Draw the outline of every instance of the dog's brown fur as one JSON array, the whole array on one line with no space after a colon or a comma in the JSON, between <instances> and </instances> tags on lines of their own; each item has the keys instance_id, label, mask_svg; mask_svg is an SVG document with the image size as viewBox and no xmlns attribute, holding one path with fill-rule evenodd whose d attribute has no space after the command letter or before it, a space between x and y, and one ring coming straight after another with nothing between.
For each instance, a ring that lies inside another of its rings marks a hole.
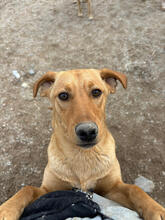
<instances>
[{"instance_id":1,"label":"dog's brown fur","mask_svg":"<svg viewBox=\"0 0 165 220\"><path fill-rule=\"evenodd\" d=\"M67 190L76 187L86 191L92 188L97 193L115 201L131 209L135 210L146 220L165 220L165 209L139 188L136 186L123 183L121 176L120 167L115 152L115 143L113 138L106 126L105 121L105 107L106 99L109 93L115 93L116 81L119 80L125 89L127 84L125 75L108 69L101 70L91 69L83 69L81 70L75 70L60 72L48 72L35 83L34 88L34 98L40 86L42 88L47 81L49 84L49 88L43 90L41 94L49 98L52 106L53 111L52 116L53 116L52 125L54 130L51 139L48 149L48 163L45 169L42 184L40 188L29 186L24 187L15 195L6 202L0 206L0 220L18 220L25 207L32 202L45 193L57 190ZM97 124L99 132L97 138L97 143L92 147L86 149L79 146L77 137L75 133L75 126L80 123L91 121ZM69 100L65 101L60 100L58 94L65 91L69 93ZM95 98L91 95L91 91L96 88L100 89L102 92L101 96Z\"/></svg>"}]
</instances>

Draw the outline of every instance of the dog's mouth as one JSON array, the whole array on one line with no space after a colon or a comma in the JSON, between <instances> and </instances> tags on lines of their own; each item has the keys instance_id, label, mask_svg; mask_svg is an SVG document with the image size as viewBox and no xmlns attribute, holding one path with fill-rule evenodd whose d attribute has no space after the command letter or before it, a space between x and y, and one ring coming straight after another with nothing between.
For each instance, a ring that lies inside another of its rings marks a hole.
<instances>
[{"instance_id":1,"label":"dog's mouth","mask_svg":"<svg viewBox=\"0 0 165 220\"><path fill-rule=\"evenodd\" d=\"M85 148L88 149L86 148L91 148L97 144L97 142L92 142L88 143L80 143L76 144L80 147Z\"/></svg>"}]
</instances>

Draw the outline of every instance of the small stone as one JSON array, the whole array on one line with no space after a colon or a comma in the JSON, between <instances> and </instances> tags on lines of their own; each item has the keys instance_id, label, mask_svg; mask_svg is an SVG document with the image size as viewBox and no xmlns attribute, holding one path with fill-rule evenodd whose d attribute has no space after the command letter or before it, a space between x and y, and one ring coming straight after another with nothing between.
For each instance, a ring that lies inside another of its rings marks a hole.
<instances>
[{"instance_id":1,"label":"small stone","mask_svg":"<svg viewBox=\"0 0 165 220\"><path fill-rule=\"evenodd\" d=\"M28 84L25 82L20 85L24 88L28 88Z\"/></svg>"},{"instance_id":2,"label":"small stone","mask_svg":"<svg viewBox=\"0 0 165 220\"><path fill-rule=\"evenodd\" d=\"M15 77L15 78L19 79L20 77L20 75L17 70L13 70L12 72Z\"/></svg>"},{"instance_id":3,"label":"small stone","mask_svg":"<svg viewBox=\"0 0 165 220\"><path fill-rule=\"evenodd\" d=\"M11 161L7 161L6 165L9 166L11 166Z\"/></svg>"},{"instance_id":4,"label":"small stone","mask_svg":"<svg viewBox=\"0 0 165 220\"><path fill-rule=\"evenodd\" d=\"M163 176L165 176L165 171L162 171Z\"/></svg>"},{"instance_id":5,"label":"small stone","mask_svg":"<svg viewBox=\"0 0 165 220\"><path fill-rule=\"evenodd\" d=\"M135 179L135 185L137 185L138 186L146 192L151 193L153 190L155 186L153 182L153 181L150 180L142 176L139 176L139 177Z\"/></svg>"},{"instance_id":6,"label":"small stone","mask_svg":"<svg viewBox=\"0 0 165 220\"><path fill-rule=\"evenodd\" d=\"M31 75L34 75L35 73L36 72L32 69L31 69L27 72Z\"/></svg>"}]
</instances>

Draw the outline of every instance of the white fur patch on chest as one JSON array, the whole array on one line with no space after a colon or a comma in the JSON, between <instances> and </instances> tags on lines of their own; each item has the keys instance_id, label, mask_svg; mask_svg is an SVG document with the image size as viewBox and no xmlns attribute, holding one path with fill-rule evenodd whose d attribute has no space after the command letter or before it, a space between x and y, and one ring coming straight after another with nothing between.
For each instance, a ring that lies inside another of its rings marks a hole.
<instances>
[{"instance_id":1,"label":"white fur patch on chest","mask_svg":"<svg viewBox=\"0 0 165 220\"><path fill-rule=\"evenodd\" d=\"M84 190L87 190L95 187L97 180L107 175L110 170L111 165L111 161L109 156L105 154L101 154L96 151L87 152L77 151L75 155L74 151L72 156L68 158L63 155L62 157L56 157L52 155L49 159L49 165L53 171L58 177L64 181L69 182L73 187L80 188Z\"/></svg>"}]
</instances>

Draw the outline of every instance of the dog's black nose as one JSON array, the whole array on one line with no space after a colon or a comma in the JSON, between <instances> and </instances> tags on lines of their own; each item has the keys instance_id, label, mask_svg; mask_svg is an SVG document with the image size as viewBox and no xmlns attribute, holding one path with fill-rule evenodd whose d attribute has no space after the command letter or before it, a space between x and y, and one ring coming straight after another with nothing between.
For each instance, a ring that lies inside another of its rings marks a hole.
<instances>
[{"instance_id":1,"label":"dog's black nose","mask_svg":"<svg viewBox=\"0 0 165 220\"><path fill-rule=\"evenodd\" d=\"M85 123L81 123L76 126L75 129L76 134L81 141L90 142L94 141L96 138L98 133L98 129L97 125L93 122L83 122Z\"/></svg>"}]
</instances>

